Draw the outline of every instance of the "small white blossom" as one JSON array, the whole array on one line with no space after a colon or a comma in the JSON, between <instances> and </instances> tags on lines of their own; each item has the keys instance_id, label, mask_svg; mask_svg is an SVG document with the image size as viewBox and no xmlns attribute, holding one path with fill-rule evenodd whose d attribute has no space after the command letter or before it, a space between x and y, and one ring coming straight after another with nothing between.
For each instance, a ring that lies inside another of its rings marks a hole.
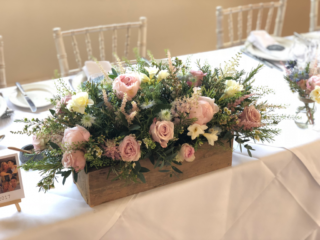
<instances>
[{"instance_id":1,"label":"small white blossom","mask_svg":"<svg viewBox=\"0 0 320 240\"><path fill-rule=\"evenodd\" d=\"M169 75L168 70L162 70L158 73L157 78L157 80L158 82L162 80L167 78L170 74Z\"/></svg>"},{"instance_id":2,"label":"small white blossom","mask_svg":"<svg viewBox=\"0 0 320 240\"><path fill-rule=\"evenodd\" d=\"M150 102L145 102L142 104L140 106L141 109L147 109L155 105L155 102L153 101L148 101Z\"/></svg>"},{"instance_id":3,"label":"small white blossom","mask_svg":"<svg viewBox=\"0 0 320 240\"><path fill-rule=\"evenodd\" d=\"M148 71L150 79L152 79L156 73L157 73L159 69L155 67L146 67L144 68Z\"/></svg>"},{"instance_id":4,"label":"small white blossom","mask_svg":"<svg viewBox=\"0 0 320 240\"><path fill-rule=\"evenodd\" d=\"M167 109L163 109L165 110L161 110L159 113L159 116L160 120L169 121L171 121L172 117L171 110Z\"/></svg>"},{"instance_id":5,"label":"small white blossom","mask_svg":"<svg viewBox=\"0 0 320 240\"><path fill-rule=\"evenodd\" d=\"M206 130L208 127L205 125L200 125L195 123L195 124L192 125L188 127L188 131L189 131L187 135L192 137L190 138L193 140L199 136L200 134L204 134L205 133L204 130Z\"/></svg>"},{"instance_id":6,"label":"small white blossom","mask_svg":"<svg viewBox=\"0 0 320 240\"><path fill-rule=\"evenodd\" d=\"M82 125L85 127L91 127L92 125L95 121L95 117L94 117L90 115L84 115L81 120Z\"/></svg>"},{"instance_id":7,"label":"small white blossom","mask_svg":"<svg viewBox=\"0 0 320 240\"><path fill-rule=\"evenodd\" d=\"M95 148L96 154L97 157L101 158L103 152L100 148L96 146Z\"/></svg>"}]
</instances>

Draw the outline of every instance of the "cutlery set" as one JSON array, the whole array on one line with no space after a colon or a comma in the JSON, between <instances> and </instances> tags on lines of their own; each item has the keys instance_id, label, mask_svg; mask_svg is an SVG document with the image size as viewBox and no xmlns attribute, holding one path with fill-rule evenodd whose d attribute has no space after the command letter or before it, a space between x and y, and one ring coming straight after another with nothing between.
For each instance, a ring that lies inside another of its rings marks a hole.
<instances>
[{"instance_id":1,"label":"cutlery set","mask_svg":"<svg viewBox=\"0 0 320 240\"><path fill-rule=\"evenodd\" d=\"M32 112L36 112L37 110L37 108L33 102L28 96L26 92L25 92L23 88L19 82L16 82L16 85L19 90L25 99L29 106Z\"/></svg>"},{"instance_id":2,"label":"cutlery set","mask_svg":"<svg viewBox=\"0 0 320 240\"><path fill-rule=\"evenodd\" d=\"M262 63L270 68L274 68L282 72L285 69L281 67L282 63L291 60L298 60L306 63L311 61L309 60L313 58L309 56L312 52L317 52L319 47L320 40L318 36L316 36L305 34L300 34L294 31L294 38L275 38L279 43L281 39L284 39L283 42L288 41L292 41L292 44L285 44L286 46L284 47L279 44L267 46L266 49L270 51L270 52L268 55L267 50L264 55L260 54L256 51L252 51L252 46L257 47L254 43L246 42L245 47L240 51L244 54L253 59ZM287 56L287 60L282 59L277 61L277 53L275 52L280 52L285 50L290 53ZM296 51L300 51L303 54L307 57L302 57L296 54ZM300 47L303 46L307 50L299 50L304 48ZM270 60L268 56L270 54L270 58Z\"/></svg>"},{"instance_id":3,"label":"cutlery set","mask_svg":"<svg viewBox=\"0 0 320 240\"><path fill-rule=\"evenodd\" d=\"M253 59L258 61L267 66L270 68L275 68L280 71L282 72L283 70L278 66L274 63L270 61L256 56L252 54L248 51L245 49L241 49L242 53Z\"/></svg>"}]
</instances>

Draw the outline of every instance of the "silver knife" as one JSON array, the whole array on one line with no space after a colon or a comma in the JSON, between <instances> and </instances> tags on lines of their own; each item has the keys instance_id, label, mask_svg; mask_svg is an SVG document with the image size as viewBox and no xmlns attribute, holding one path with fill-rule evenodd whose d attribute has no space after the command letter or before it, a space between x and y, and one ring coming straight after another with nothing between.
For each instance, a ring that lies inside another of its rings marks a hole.
<instances>
[{"instance_id":1,"label":"silver knife","mask_svg":"<svg viewBox=\"0 0 320 240\"><path fill-rule=\"evenodd\" d=\"M282 72L283 71L279 66L272 62L262 58L256 56L247 51L244 50L246 49L242 49L242 52L246 55L258 61L259 61L267 66L271 68L276 68L278 70Z\"/></svg>"},{"instance_id":2,"label":"silver knife","mask_svg":"<svg viewBox=\"0 0 320 240\"><path fill-rule=\"evenodd\" d=\"M259 61L264 64L270 68L273 68L273 65L267 61L263 59L261 59L250 53L244 49L240 50L246 55L254 59L255 60Z\"/></svg>"},{"instance_id":3,"label":"silver knife","mask_svg":"<svg viewBox=\"0 0 320 240\"><path fill-rule=\"evenodd\" d=\"M23 88L22 87L19 82L16 82L16 85L24 97L28 104L32 112L36 112L37 110L37 108L33 102L27 95Z\"/></svg>"}]
</instances>

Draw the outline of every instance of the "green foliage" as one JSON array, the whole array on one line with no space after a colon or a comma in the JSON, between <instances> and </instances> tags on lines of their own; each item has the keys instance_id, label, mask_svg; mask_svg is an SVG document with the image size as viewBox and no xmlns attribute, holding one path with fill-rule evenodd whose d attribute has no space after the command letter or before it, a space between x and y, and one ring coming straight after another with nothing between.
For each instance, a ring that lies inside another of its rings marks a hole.
<instances>
[{"instance_id":1,"label":"green foliage","mask_svg":"<svg viewBox=\"0 0 320 240\"><path fill-rule=\"evenodd\" d=\"M199 97L204 96L209 98L219 105L219 110L207 124L206 135L215 130L219 139L213 143L222 146L225 140L231 145L233 138L248 151L249 156L254 149L248 144L249 140L271 141L280 130L269 127L287 117L270 113L272 109L284 107L280 105L270 105L265 102L258 103L259 98L273 92L266 88L253 88L252 84L256 75L261 69L262 65L256 67L246 75L244 71L237 71L242 54L238 54L222 67L214 69L208 63L197 60L196 65L203 74L201 82L196 76L189 74L191 64L190 57L184 64L179 58L174 58L163 61L156 61L150 52L150 63L138 55L136 50L137 64L133 65L126 59L124 64L119 61L106 76L108 79L98 83L88 81L82 84L81 91L88 93L89 98L95 103L91 106L86 106L84 114L70 109L60 96L56 96L51 100L56 109L50 109L51 117L43 120L35 119L25 119L16 121L26 124L22 131L12 133L34 135L45 143L44 152L47 158L38 162L29 162L21 167L25 169L40 170L44 177L39 183L39 188L46 191L54 186L54 182L57 173L63 177L62 184L72 174L75 182L79 174L72 168L64 168L61 163L62 155L67 152L82 151L86 160L85 172L104 167L111 167L108 176L112 172L116 174L114 181L119 179L138 183L145 183L145 175L150 170L140 165L140 161L127 162L119 160L119 146L125 137L129 135L135 138L140 146L141 155L139 159L149 158L154 167L160 172L169 176L179 176L182 172L178 167L184 163L179 160L181 145L188 144L196 150L203 144L209 141L203 134L191 140L188 128L198 120L189 116L191 107L197 107ZM125 69L129 72L133 72L141 78L141 85L136 95L131 99L126 101L117 95L112 86L110 79L115 80ZM174 136L169 141L166 147L155 141L150 133L150 127L154 121L174 121ZM77 126L84 126L90 133L90 140L70 145L56 141L53 136L62 138L65 129ZM239 117L243 110L252 104L261 114L262 122L261 126L245 130L239 123ZM76 95L59 79L57 85L61 96ZM227 86L230 82L234 83L242 89L231 94L227 91ZM93 123L87 126L82 123L83 115L94 117ZM169 73L165 78L159 78L161 71ZM160 119L164 111L166 120ZM154 72L150 71L149 67L153 68ZM199 89L193 87L200 85ZM181 108L188 109L183 112Z\"/></svg>"}]
</instances>

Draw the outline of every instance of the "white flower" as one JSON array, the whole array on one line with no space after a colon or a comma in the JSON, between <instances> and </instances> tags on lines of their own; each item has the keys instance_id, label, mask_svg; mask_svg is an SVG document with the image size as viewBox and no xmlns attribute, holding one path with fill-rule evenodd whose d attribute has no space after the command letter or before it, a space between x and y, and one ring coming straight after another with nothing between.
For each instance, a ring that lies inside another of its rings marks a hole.
<instances>
[{"instance_id":1,"label":"white flower","mask_svg":"<svg viewBox=\"0 0 320 240\"><path fill-rule=\"evenodd\" d=\"M207 138L209 145L210 145L214 146L214 142L218 140L218 136L221 132L221 128L217 127L213 127L208 130L209 133L204 133L203 136L205 136Z\"/></svg>"},{"instance_id":2,"label":"white flower","mask_svg":"<svg viewBox=\"0 0 320 240\"><path fill-rule=\"evenodd\" d=\"M88 94L87 92L81 92L74 95L73 95L71 100L68 103L67 107L69 111L73 110L74 111L84 114L85 110L85 107L89 105L93 105L94 103L92 99L89 99Z\"/></svg>"},{"instance_id":3,"label":"white flower","mask_svg":"<svg viewBox=\"0 0 320 240\"><path fill-rule=\"evenodd\" d=\"M162 80L167 78L170 74L169 75L168 70L162 70L158 73L157 78L157 80L158 82Z\"/></svg>"},{"instance_id":4,"label":"white flower","mask_svg":"<svg viewBox=\"0 0 320 240\"><path fill-rule=\"evenodd\" d=\"M92 125L95 121L95 118L97 118L90 115L84 115L81 120L82 125L85 127L91 127Z\"/></svg>"},{"instance_id":5,"label":"white flower","mask_svg":"<svg viewBox=\"0 0 320 240\"><path fill-rule=\"evenodd\" d=\"M159 113L159 116L160 120L169 121L171 121L172 117L171 112L171 110L167 109L163 109L165 110L161 110Z\"/></svg>"},{"instance_id":6,"label":"white flower","mask_svg":"<svg viewBox=\"0 0 320 240\"><path fill-rule=\"evenodd\" d=\"M187 135L192 137L190 138L193 140L199 136L200 134L204 134L205 133L204 130L206 130L208 127L205 125L201 125L194 123L196 124L191 125L188 127L188 131L189 131Z\"/></svg>"},{"instance_id":7,"label":"white flower","mask_svg":"<svg viewBox=\"0 0 320 240\"><path fill-rule=\"evenodd\" d=\"M230 97L231 97L237 93L242 91L243 89L243 85L241 85L234 80L228 80L224 83L226 84L225 94Z\"/></svg>"},{"instance_id":8,"label":"white flower","mask_svg":"<svg viewBox=\"0 0 320 240\"><path fill-rule=\"evenodd\" d=\"M207 138L209 145L210 145L214 146L214 142L218 140L218 136L216 134L212 133L204 133L203 136L205 136Z\"/></svg>"},{"instance_id":9,"label":"white flower","mask_svg":"<svg viewBox=\"0 0 320 240\"><path fill-rule=\"evenodd\" d=\"M315 86L315 89L311 91L313 92L310 93L310 97L311 99L319 104L320 104L320 86Z\"/></svg>"},{"instance_id":10,"label":"white flower","mask_svg":"<svg viewBox=\"0 0 320 240\"><path fill-rule=\"evenodd\" d=\"M100 158L101 158L103 152L100 148L96 146L94 149L96 152L96 156Z\"/></svg>"},{"instance_id":11,"label":"white flower","mask_svg":"<svg viewBox=\"0 0 320 240\"><path fill-rule=\"evenodd\" d=\"M150 82L150 78L145 74L144 73L140 73L139 78L140 76L140 81L143 83L149 83Z\"/></svg>"},{"instance_id":12,"label":"white flower","mask_svg":"<svg viewBox=\"0 0 320 240\"><path fill-rule=\"evenodd\" d=\"M193 90L194 94L199 95L200 97L201 93L201 88L199 87L194 87Z\"/></svg>"},{"instance_id":13,"label":"white flower","mask_svg":"<svg viewBox=\"0 0 320 240\"><path fill-rule=\"evenodd\" d=\"M140 106L141 109L146 109L151 107L155 105L155 102L152 100L153 101L145 102L142 104Z\"/></svg>"},{"instance_id":14,"label":"white flower","mask_svg":"<svg viewBox=\"0 0 320 240\"><path fill-rule=\"evenodd\" d=\"M144 68L148 71L150 79L152 79L156 73L157 73L159 69L155 67L146 67Z\"/></svg>"}]
</instances>

